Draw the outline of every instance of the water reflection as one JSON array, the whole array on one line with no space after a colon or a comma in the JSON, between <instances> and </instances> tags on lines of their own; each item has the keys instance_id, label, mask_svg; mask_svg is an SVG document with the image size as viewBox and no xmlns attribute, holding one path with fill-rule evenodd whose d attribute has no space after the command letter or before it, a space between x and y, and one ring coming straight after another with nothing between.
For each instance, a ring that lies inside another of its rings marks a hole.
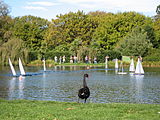
<instances>
[{"instance_id":1,"label":"water reflection","mask_svg":"<svg viewBox=\"0 0 160 120\"><path fill-rule=\"evenodd\" d=\"M73 66L74 70L73 68L74 71L77 70L76 66Z\"/></svg>"},{"instance_id":2,"label":"water reflection","mask_svg":"<svg viewBox=\"0 0 160 120\"><path fill-rule=\"evenodd\" d=\"M24 89L25 81L25 77L24 76L20 76L19 78L18 85L19 91L18 95L19 97L17 98L22 99L24 98Z\"/></svg>"},{"instance_id":3,"label":"water reflection","mask_svg":"<svg viewBox=\"0 0 160 120\"><path fill-rule=\"evenodd\" d=\"M70 70L72 71L73 67L74 66L70 66Z\"/></svg>"},{"instance_id":4,"label":"water reflection","mask_svg":"<svg viewBox=\"0 0 160 120\"><path fill-rule=\"evenodd\" d=\"M65 66L62 66L62 70L64 71L65 70Z\"/></svg>"},{"instance_id":5,"label":"water reflection","mask_svg":"<svg viewBox=\"0 0 160 120\"><path fill-rule=\"evenodd\" d=\"M131 85L130 90L130 94L131 94L130 98L131 102L140 103L144 103L143 94L143 81L144 75L136 75L130 74L130 87Z\"/></svg>"},{"instance_id":6,"label":"water reflection","mask_svg":"<svg viewBox=\"0 0 160 120\"><path fill-rule=\"evenodd\" d=\"M136 100L138 103L143 103L143 81L144 75L135 75L136 80L135 78L136 82L135 80L136 92L136 97L137 95Z\"/></svg>"},{"instance_id":7,"label":"water reflection","mask_svg":"<svg viewBox=\"0 0 160 120\"><path fill-rule=\"evenodd\" d=\"M118 68L115 68L115 72L117 75L118 71Z\"/></svg>"},{"instance_id":8,"label":"water reflection","mask_svg":"<svg viewBox=\"0 0 160 120\"><path fill-rule=\"evenodd\" d=\"M14 98L15 94L15 90L16 78L14 76L9 82L9 86L8 99L11 100Z\"/></svg>"},{"instance_id":9,"label":"water reflection","mask_svg":"<svg viewBox=\"0 0 160 120\"><path fill-rule=\"evenodd\" d=\"M43 73L43 91L42 95L43 93L43 98L45 98L46 94L46 73Z\"/></svg>"},{"instance_id":10,"label":"water reflection","mask_svg":"<svg viewBox=\"0 0 160 120\"><path fill-rule=\"evenodd\" d=\"M57 71L57 66L54 66L54 70Z\"/></svg>"},{"instance_id":11,"label":"water reflection","mask_svg":"<svg viewBox=\"0 0 160 120\"><path fill-rule=\"evenodd\" d=\"M108 73L108 69L105 69L105 72Z\"/></svg>"}]
</instances>

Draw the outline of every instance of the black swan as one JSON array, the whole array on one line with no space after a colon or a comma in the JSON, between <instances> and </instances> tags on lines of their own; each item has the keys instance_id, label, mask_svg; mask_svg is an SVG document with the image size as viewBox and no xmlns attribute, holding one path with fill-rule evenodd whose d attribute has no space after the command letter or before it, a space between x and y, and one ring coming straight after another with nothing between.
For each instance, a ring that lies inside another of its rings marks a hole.
<instances>
[{"instance_id":1,"label":"black swan","mask_svg":"<svg viewBox=\"0 0 160 120\"><path fill-rule=\"evenodd\" d=\"M79 89L79 90L78 94L79 98L84 99L86 100L84 102L85 104L87 99L90 95L90 91L87 85L86 80L86 76L88 78L89 77L88 74L84 74L83 84L83 88ZM78 103L79 101L79 100L78 98Z\"/></svg>"}]
</instances>

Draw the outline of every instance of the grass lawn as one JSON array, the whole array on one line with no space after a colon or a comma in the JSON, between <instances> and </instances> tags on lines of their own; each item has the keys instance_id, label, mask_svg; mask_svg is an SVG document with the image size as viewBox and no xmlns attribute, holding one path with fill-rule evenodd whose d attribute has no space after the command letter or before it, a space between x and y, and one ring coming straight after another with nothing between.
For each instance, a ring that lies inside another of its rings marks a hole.
<instances>
[{"instance_id":1,"label":"grass lawn","mask_svg":"<svg viewBox=\"0 0 160 120\"><path fill-rule=\"evenodd\" d=\"M44 101L40 101L20 100L10 100L12 101L6 100L0 100L0 120L160 120L160 104L134 104L114 103L89 103L83 104L85 103L64 102Z\"/></svg>"}]
</instances>

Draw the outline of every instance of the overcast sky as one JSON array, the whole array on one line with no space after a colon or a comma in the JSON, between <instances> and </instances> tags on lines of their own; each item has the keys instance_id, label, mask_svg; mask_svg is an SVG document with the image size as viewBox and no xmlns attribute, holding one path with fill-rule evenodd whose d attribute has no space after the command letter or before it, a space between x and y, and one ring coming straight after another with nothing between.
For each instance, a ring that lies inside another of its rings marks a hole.
<instances>
[{"instance_id":1,"label":"overcast sky","mask_svg":"<svg viewBox=\"0 0 160 120\"><path fill-rule=\"evenodd\" d=\"M91 11L98 11L96 10L102 11L116 13L118 12L133 11L143 14L150 17L156 15L156 8L159 4L160 6L160 0L3 0L4 2L8 4L11 10L11 11L10 15L14 17L27 15L31 15L41 17L49 20L57 18L56 17L56 15L68 13L71 11L73 12L77 12L78 10L82 10L86 13L90 12Z\"/></svg>"}]
</instances>

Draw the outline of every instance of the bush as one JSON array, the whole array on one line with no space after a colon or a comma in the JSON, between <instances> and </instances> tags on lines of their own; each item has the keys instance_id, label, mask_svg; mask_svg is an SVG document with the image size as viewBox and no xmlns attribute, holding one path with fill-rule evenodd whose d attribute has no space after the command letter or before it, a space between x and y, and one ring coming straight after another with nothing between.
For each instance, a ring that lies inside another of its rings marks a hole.
<instances>
[{"instance_id":1,"label":"bush","mask_svg":"<svg viewBox=\"0 0 160 120\"><path fill-rule=\"evenodd\" d=\"M160 61L160 49L153 49L149 52L149 56L148 54L145 58L144 56L144 61Z\"/></svg>"},{"instance_id":2,"label":"bush","mask_svg":"<svg viewBox=\"0 0 160 120\"><path fill-rule=\"evenodd\" d=\"M70 52L66 51L50 51L45 54L45 59L49 59L54 60L54 58L56 55L59 59L60 56L64 56L64 54L66 58L66 62L69 62L70 54L71 56Z\"/></svg>"},{"instance_id":3,"label":"bush","mask_svg":"<svg viewBox=\"0 0 160 120\"><path fill-rule=\"evenodd\" d=\"M32 61L39 59L38 58L38 52L36 51L30 51L29 54L29 62Z\"/></svg>"},{"instance_id":4,"label":"bush","mask_svg":"<svg viewBox=\"0 0 160 120\"><path fill-rule=\"evenodd\" d=\"M34 65L38 66L43 64L41 60L33 60L35 61L31 61L30 65Z\"/></svg>"},{"instance_id":5,"label":"bush","mask_svg":"<svg viewBox=\"0 0 160 120\"><path fill-rule=\"evenodd\" d=\"M41 60L36 60L32 61L29 65L36 66L42 66L43 65L43 61ZM46 60L46 66L50 66L49 67L56 65L56 63L52 60Z\"/></svg>"},{"instance_id":6,"label":"bush","mask_svg":"<svg viewBox=\"0 0 160 120\"><path fill-rule=\"evenodd\" d=\"M141 27L136 27L138 28L133 29L131 33L129 34L123 39L118 42L116 48L114 49L118 49L116 50L121 51L122 55L125 56L146 56L146 55L151 48L152 48L152 44L150 42L146 33Z\"/></svg>"},{"instance_id":7,"label":"bush","mask_svg":"<svg viewBox=\"0 0 160 120\"><path fill-rule=\"evenodd\" d=\"M102 62L100 63L105 62L105 57L108 56L109 56L109 60L112 60L116 58L119 59L123 58L122 57L120 52L113 50L108 50L110 51L106 50L107 51L101 51L100 55L99 53L97 57L98 58L98 62Z\"/></svg>"}]
</instances>

